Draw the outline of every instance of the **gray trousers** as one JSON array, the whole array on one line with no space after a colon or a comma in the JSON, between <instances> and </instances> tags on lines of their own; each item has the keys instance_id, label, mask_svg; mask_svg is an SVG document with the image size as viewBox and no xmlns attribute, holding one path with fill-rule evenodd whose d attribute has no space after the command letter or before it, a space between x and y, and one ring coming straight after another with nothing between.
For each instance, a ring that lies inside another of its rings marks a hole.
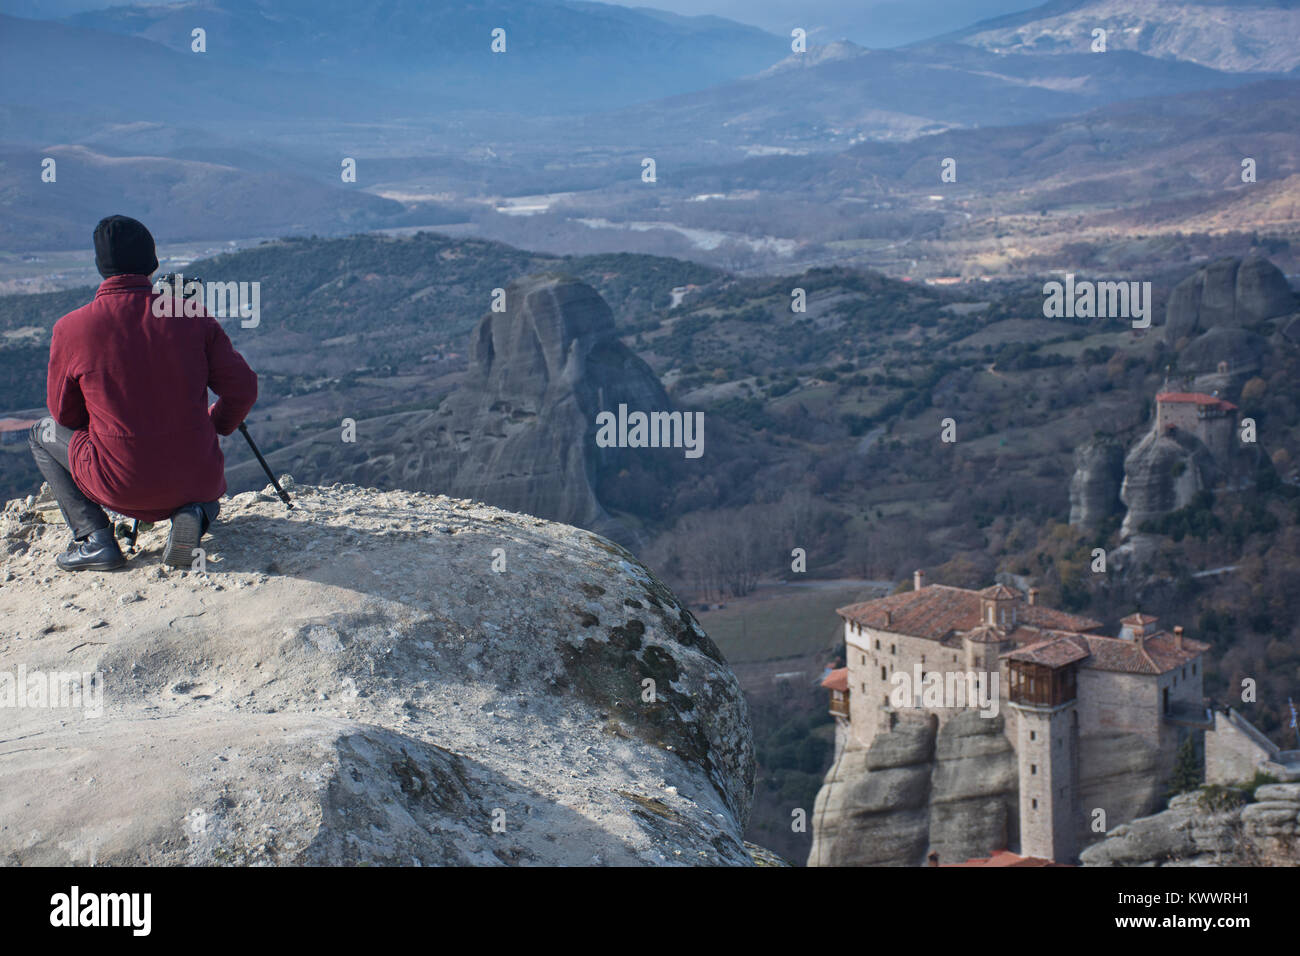
<instances>
[{"instance_id":1,"label":"gray trousers","mask_svg":"<svg viewBox=\"0 0 1300 956\"><path fill-rule=\"evenodd\" d=\"M81 540L95 531L112 526L111 522L101 506L87 497L77 485L70 471L68 448L75 431L55 423L49 429L46 423L38 422L29 431L29 444L38 469L49 484L58 503L62 514L75 539ZM204 513L203 533L219 514L219 502L198 502Z\"/></svg>"},{"instance_id":2,"label":"gray trousers","mask_svg":"<svg viewBox=\"0 0 1300 956\"><path fill-rule=\"evenodd\" d=\"M63 516L75 539L80 540L97 530L110 527L111 523L103 509L85 495L75 482L70 470L68 448L75 431L58 424L38 421L29 431L29 444L38 469L49 484L58 503Z\"/></svg>"}]
</instances>

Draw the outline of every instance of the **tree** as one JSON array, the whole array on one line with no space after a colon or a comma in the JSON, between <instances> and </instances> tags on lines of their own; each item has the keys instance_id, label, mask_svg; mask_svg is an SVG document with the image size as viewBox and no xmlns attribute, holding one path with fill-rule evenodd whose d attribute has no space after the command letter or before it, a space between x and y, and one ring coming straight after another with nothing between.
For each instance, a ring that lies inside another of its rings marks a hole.
<instances>
[{"instance_id":1,"label":"tree","mask_svg":"<svg viewBox=\"0 0 1300 956\"><path fill-rule=\"evenodd\" d=\"M1203 769L1195 745L1194 738L1189 735L1183 741L1176 752L1174 769L1170 779L1168 797L1199 788L1203 780Z\"/></svg>"},{"instance_id":2,"label":"tree","mask_svg":"<svg viewBox=\"0 0 1300 956\"><path fill-rule=\"evenodd\" d=\"M1247 381L1243 387L1241 394L1241 401L1243 405L1253 405L1267 392L1267 384L1264 379L1257 376Z\"/></svg>"}]
</instances>

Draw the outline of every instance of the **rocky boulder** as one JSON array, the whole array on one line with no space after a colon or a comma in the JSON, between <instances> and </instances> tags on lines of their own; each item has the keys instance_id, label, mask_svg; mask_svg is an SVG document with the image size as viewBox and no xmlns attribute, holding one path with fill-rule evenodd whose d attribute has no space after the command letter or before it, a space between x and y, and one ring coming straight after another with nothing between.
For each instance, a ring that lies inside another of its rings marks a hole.
<instances>
[{"instance_id":1,"label":"rocky boulder","mask_svg":"<svg viewBox=\"0 0 1300 956\"><path fill-rule=\"evenodd\" d=\"M682 450L600 448L595 444L597 413L627 405L629 412L670 410L667 394L649 366L618 339L611 309L594 289L575 278L543 273L514 282L505 289L505 312L488 312L479 322L469 342L470 366L461 384L435 410L392 414L357 422L355 443L341 442L338 430L322 433L268 456L273 466L309 481L341 479L365 486L392 487L473 498L510 510L584 527L630 543L636 539L628 525L611 516L600 496L617 475L621 484L635 486L643 473L654 475L649 485L662 485L662 472L682 458ZM255 487L262 483L253 461L229 469L231 487Z\"/></svg>"},{"instance_id":2,"label":"rocky boulder","mask_svg":"<svg viewBox=\"0 0 1300 956\"><path fill-rule=\"evenodd\" d=\"M1121 529L1121 537L1128 538L1140 532L1143 524L1189 504L1198 492L1213 487L1218 470L1209 449L1193 435L1178 431L1159 434L1152 428L1126 456L1120 498L1127 510Z\"/></svg>"},{"instance_id":3,"label":"rocky boulder","mask_svg":"<svg viewBox=\"0 0 1300 956\"><path fill-rule=\"evenodd\" d=\"M754 861L741 839L753 795L754 763L747 709L735 677L690 612L630 553L595 534L463 500L339 485L328 488L296 487L292 512L264 491L229 499L193 570L175 571L160 565L165 526L145 530L125 569L108 574L65 575L52 562L68 538L64 526L37 502L11 502L0 520L0 862L11 864L462 864L749 865Z\"/></svg>"},{"instance_id":4,"label":"rocky boulder","mask_svg":"<svg viewBox=\"0 0 1300 956\"><path fill-rule=\"evenodd\" d=\"M1211 375L1217 372L1221 363L1225 365L1230 377L1229 381L1239 380L1260 368L1268 347L1266 338L1244 329L1225 327L1217 327L1194 338L1178 355L1178 365L1180 372L1197 376Z\"/></svg>"},{"instance_id":5,"label":"rocky boulder","mask_svg":"<svg viewBox=\"0 0 1300 956\"><path fill-rule=\"evenodd\" d=\"M1235 319L1237 324L1249 324L1292 313L1296 308L1296 298L1281 270L1266 259L1259 257L1251 257L1242 261L1236 276Z\"/></svg>"},{"instance_id":6,"label":"rocky boulder","mask_svg":"<svg viewBox=\"0 0 1300 956\"><path fill-rule=\"evenodd\" d=\"M1172 797L1166 811L1113 828L1105 839L1084 850L1079 857L1084 866L1300 866L1300 783L1264 785L1256 789L1253 802L1243 803L1227 794L1204 789Z\"/></svg>"},{"instance_id":7,"label":"rocky boulder","mask_svg":"<svg viewBox=\"0 0 1300 956\"><path fill-rule=\"evenodd\" d=\"M1179 283L1172 291L1166 306L1166 341L1172 346L1185 339L1220 326L1239 327L1290 313L1295 310L1295 298L1282 272L1268 260L1258 257L1245 258L1225 258L1205 265Z\"/></svg>"},{"instance_id":8,"label":"rocky boulder","mask_svg":"<svg viewBox=\"0 0 1300 956\"><path fill-rule=\"evenodd\" d=\"M808 861L808 866L919 866L929 843L929 796L935 733L935 721L901 721L892 731L876 735L870 748L849 749L832 765L816 798L813 815L813 842Z\"/></svg>"},{"instance_id":9,"label":"rocky boulder","mask_svg":"<svg viewBox=\"0 0 1300 956\"><path fill-rule=\"evenodd\" d=\"M1002 717L983 718L973 711L956 715L936 731L937 720L900 719L892 730L877 734L869 748L847 749L828 773L817 798L813 815L814 839L808 866L918 866L934 851L944 860L963 860L1008 847L1015 828L1018 787L1015 754L1006 737Z\"/></svg>"},{"instance_id":10,"label":"rocky boulder","mask_svg":"<svg viewBox=\"0 0 1300 956\"><path fill-rule=\"evenodd\" d=\"M974 710L957 714L943 725L937 736L934 768L931 777L930 826L930 852L938 853L940 860L954 862L987 855L993 850L1009 847L1016 832L1018 813L1018 771L1016 755L1006 735L1002 716L982 717Z\"/></svg>"},{"instance_id":11,"label":"rocky boulder","mask_svg":"<svg viewBox=\"0 0 1300 956\"><path fill-rule=\"evenodd\" d=\"M1092 828L1094 811L1102 807L1110 820L1131 820L1151 813L1161 805L1170 771L1167 763L1162 763L1162 753L1145 735L1112 729L1098 729L1078 737L1078 762L1088 773L1080 776L1076 804L1083 810L1078 818L1077 846L1086 846L1099 838ZM1143 567L1151 558L1144 555Z\"/></svg>"},{"instance_id":12,"label":"rocky boulder","mask_svg":"<svg viewBox=\"0 0 1300 956\"><path fill-rule=\"evenodd\" d=\"M1122 445L1112 436L1100 436L1076 449L1074 457L1075 468L1070 484L1070 503L1069 524L1093 528L1120 510L1119 492L1124 478L1124 453Z\"/></svg>"}]
</instances>

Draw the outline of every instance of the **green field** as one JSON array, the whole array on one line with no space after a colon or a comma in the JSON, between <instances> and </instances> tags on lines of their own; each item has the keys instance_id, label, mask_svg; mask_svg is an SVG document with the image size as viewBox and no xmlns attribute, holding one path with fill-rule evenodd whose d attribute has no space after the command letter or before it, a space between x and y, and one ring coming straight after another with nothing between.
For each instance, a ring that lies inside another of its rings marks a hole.
<instances>
[{"instance_id":1,"label":"green field","mask_svg":"<svg viewBox=\"0 0 1300 956\"><path fill-rule=\"evenodd\" d=\"M836 642L839 620L835 614L835 608L888 593L870 582L850 581L811 581L765 587L742 599L733 599L722 609L697 612L699 620L730 662L753 662L814 651L829 647Z\"/></svg>"}]
</instances>

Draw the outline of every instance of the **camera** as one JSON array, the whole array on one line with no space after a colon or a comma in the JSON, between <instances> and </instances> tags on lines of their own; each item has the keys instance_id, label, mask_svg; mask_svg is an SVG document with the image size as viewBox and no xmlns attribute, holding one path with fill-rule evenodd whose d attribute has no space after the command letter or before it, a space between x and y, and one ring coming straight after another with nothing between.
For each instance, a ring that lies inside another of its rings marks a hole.
<instances>
[{"instance_id":1,"label":"camera","mask_svg":"<svg viewBox=\"0 0 1300 956\"><path fill-rule=\"evenodd\" d=\"M159 276L154 280L153 287L155 293L162 295L179 296L184 299L202 298L203 292L203 279L199 277L186 277L181 273L168 273Z\"/></svg>"}]
</instances>

